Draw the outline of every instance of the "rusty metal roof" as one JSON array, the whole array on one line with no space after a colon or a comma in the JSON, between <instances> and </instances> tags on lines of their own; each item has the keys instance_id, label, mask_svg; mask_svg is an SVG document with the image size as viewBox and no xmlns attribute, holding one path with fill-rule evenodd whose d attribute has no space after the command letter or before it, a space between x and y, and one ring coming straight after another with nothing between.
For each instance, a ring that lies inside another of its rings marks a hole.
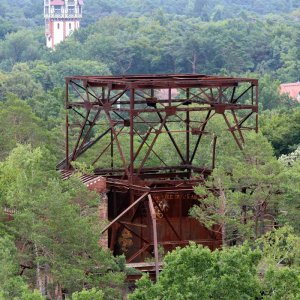
<instances>
[{"instance_id":1,"label":"rusty metal roof","mask_svg":"<svg viewBox=\"0 0 300 300\"><path fill-rule=\"evenodd\" d=\"M139 88L176 88L193 86L194 87L199 86L203 87L210 86L236 86L242 82L250 82L254 85L258 84L258 79L248 78L227 77L197 74L166 74L160 75L154 74L152 75L135 75L113 76L78 76L66 77L66 82L77 80L84 81L86 85L98 87L96 86L105 86L111 84L113 89L115 84L117 87L123 86Z\"/></svg>"}]
</instances>

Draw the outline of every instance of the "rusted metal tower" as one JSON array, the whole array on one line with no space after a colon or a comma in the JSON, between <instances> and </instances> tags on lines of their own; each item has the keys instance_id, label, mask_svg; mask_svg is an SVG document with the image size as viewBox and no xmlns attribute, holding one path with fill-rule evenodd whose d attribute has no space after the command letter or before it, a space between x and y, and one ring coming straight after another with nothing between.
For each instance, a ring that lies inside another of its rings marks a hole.
<instances>
[{"instance_id":1,"label":"rusted metal tower","mask_svg":"<svg viewBox=\"0 0 300 300\"><path fill-rule=\"evenodd\" d=\"M188 211L198 200L192 188L206 178L215 164L216 136L207 133L208 123L217 115L222 115L225 125L231 133L239 148L243 149L244 139L243 130L258 130L258 83L257 79L207 76L195 74L179 74L175 75L90 76L66 77L66 157L58 166L67 173L72 171L72 164L78 160L94 166L94 175L105 177L108 200L107 209L108 225L102 230L107 233L107 245L116 255L124 253L128 262L136 266L153 268L158 276L160 264L160 250L165 252L187 244L190 240L206 245L213 250L221 245L221 235L205 228L195 220L189 217ZM205 136L211 136L212 141L211 164L204 166L199 153ZM144 263L152 258L153 263Z\"/></svg>"}]
</instances>

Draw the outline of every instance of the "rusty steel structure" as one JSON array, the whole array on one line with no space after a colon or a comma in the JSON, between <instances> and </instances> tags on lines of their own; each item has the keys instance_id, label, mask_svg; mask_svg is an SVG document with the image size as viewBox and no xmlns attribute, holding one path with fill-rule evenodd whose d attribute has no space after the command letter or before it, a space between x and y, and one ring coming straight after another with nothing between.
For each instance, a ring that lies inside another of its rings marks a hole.
<instances>
[{"instance_id":1,"label":"rusty steel structure","mask_svg":"<svg viewBox=\"0 0 300 300\"><path fill-rule=\"evenodd\" d=\"M217 135L210 132L209 123L217 116L224 120L224 125L235 141L238 148L242 149L245 141L244 130L258 130L258 80L249 78L218 77L195 74L178 74L174 75L85 76L66 77L66 157L57 167L69 173L75 164L80 162L92 165L94 174L105 178L108 199L107 210L108 225L101 231L107 234L107 245L116 255L125 254L128 263L148 267L154 266L154 271L158 277L160 266L160 257L162 253L187 244L190 240L206 245L212 249L220 247L222 238L218 230L209 230L196 221L189 217L189 209L199 201L194 192L194 186L205 180L216 164ZM201 153L202 146L208 147L205 154Z\"/></svg>"}]
</instances>

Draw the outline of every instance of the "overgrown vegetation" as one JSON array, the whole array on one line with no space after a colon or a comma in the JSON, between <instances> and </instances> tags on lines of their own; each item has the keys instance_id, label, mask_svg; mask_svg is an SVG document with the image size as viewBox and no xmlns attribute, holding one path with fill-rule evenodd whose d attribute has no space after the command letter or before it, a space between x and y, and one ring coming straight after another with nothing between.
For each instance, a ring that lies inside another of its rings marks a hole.
<instances>
[{"instance_id":1,"label":"overgrown vegetation","mask_svg":"<svg viewBox=\"0 0 300 300\"><path fill-rule=\"evenodd\" d=\"M52 51L45 47L42 1L1 0L0 6L0 219L0 299L40 300L45 288L53 299L60 299L62 291L66 291L71 299L121 299L124 289L125 268L123 258L113 258L111 254L99 248L98 241L100 224L96 214L100 200L95 194L88 192L76 177L67 182L61 180L55 169L56 162L63 157L64 147L63 108L65 75L156 73L200 73L256 77L260 78L260 135L247 135L248 142L243 154L236 151L235 146L219 119L210 126L217 128L221 136L217 159L217 167L205 185L194 189L202 198L199 205L191 211L191 215L208 227L216 223L223 225L224 245L238 244L233 247L213 252L193 244L184 249L167 254L159 282L153 284L146 276L141 279L130 299L296 299L300 296L299 194L300 172L299 148L300 140L300 116L298 103L279 93L279 83L299 81L300 59L300 4L298 0L247 1L237 0L165 0L145 1L85 0L83 27ZM261 204L266 201L276 215L267 225L266 217L259 214ZM162 149L168 148L165 140L159 139L160 150L169 162L174 158ZM7 219L4 209L14 212L14 221L2 222ZM47 283L41 281L43 271L50 275ZM278 230L265 233L274 223ZM248 217L243 219L241 212L246 211Z\"/></svg>"}]
</instances>

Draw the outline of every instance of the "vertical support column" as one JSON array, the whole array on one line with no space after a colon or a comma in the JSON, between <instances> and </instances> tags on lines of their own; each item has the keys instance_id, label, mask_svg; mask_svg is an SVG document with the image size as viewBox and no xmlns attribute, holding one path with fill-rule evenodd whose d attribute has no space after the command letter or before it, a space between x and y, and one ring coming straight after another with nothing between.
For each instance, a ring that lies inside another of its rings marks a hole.
<instances>
[{"instance_id":1,"label":"vertical support column","mask_svg":"<svg viewBox=\"0 0 300 300\"><path fill-rule=\"evenodd\" d=\"M218 98L218 102L220 103L224 102L222 101L223 93L223 88L221 87L219 87L219 93Z\"/></svg>"},{"instance_id":2,"label":"vertical support column","mask_svg":"<svg viewBox=\"0 0 300 300\"><path fill-rule=\"evenodd\" d=\"M114 139L112 130L110 131L111 147L110 151L111 153L110 152L111 160L111 169L115 168L114 167L114 148L113 141L114 143L113 139Z\"/></svg>"},{"instance_id":3,"label":"vertical support column","mask_svg":"<svg viewBox=\"0 0 300 300\"><path fill-rule=\"evenodd\" d=\"M66 134L65 144L66 162L66 168L69 169L70 169L69 154L69 119L68 114L69 104L68 100L69 96L69 84L66 80L66 88L65 93L66 93L65 97L65 101L66 117L66 125L65 131L66 129L65 136Z\"/></svg>"},{"instance_id":4,"label":"vertical support column","mask_svg":"<svg viewBox=\"0 0 300 300\"><path fill-rule=\"evenodd\" d=\"M133 179L134 175L134 112L135 104L134 106L135 96L135 90L132 88L130 88L130 155L129 174L129 181L132 185L133 184L134 178ZM134 192L131 188L129 192L130 194L130 204L134 203L135 195L134 196Z\"/></svg>"},{"instance_id":5,"label":"vertical support column","mask_svg":"<svg viewBox=\"0 0 300 300\"><path fill-rule=\"evenodd\" d=\"M256 93L255 98L256 96L255 102L256 100L256 106L258 110L258 104L259 91L259 87L257 82L256 89ZM258 117L259 119L258 115L258 111L256 113L256 133L258 133L258 124L259 120Z\"/></svg>"},{"instance_id":6,"label":"vertical support column","mask_svg":"<svg viewBox=\"0 0 300 300\"><path fill-rule=\"evenodd\" d=\"M156 215L151 194L148 195L148 200L150 215L152 223L153 237L154 248L155 264L155 268L156 280L158 280L159 276L159 264L158 247L157 228Z\"/></svg>"},{"instance_id":7,"label":"vertical support column","mask_svg":"<svg viewBox=\"0 0 300 300\"><path fill-rule=\"evenodd\" d=\"M130 90L130 157L129 176L130 176L129 181L132 185L133 182L134 168L134 111L135 105L134 107L135 95L135 91L132 87Z\"/></svg>"},{"instance_id":8,"label":"vertical support column","mask_svg":"<svg viewBox=\"0 0 300 300\"><path fill-rule=\"evenodd\" d=\"M187 109L186 114L186 163L189 164L190 156L190 113ZM190 91L188 87L186 91L186 97L188 101L190 97Z\"/></svg>"}]
</instances>

